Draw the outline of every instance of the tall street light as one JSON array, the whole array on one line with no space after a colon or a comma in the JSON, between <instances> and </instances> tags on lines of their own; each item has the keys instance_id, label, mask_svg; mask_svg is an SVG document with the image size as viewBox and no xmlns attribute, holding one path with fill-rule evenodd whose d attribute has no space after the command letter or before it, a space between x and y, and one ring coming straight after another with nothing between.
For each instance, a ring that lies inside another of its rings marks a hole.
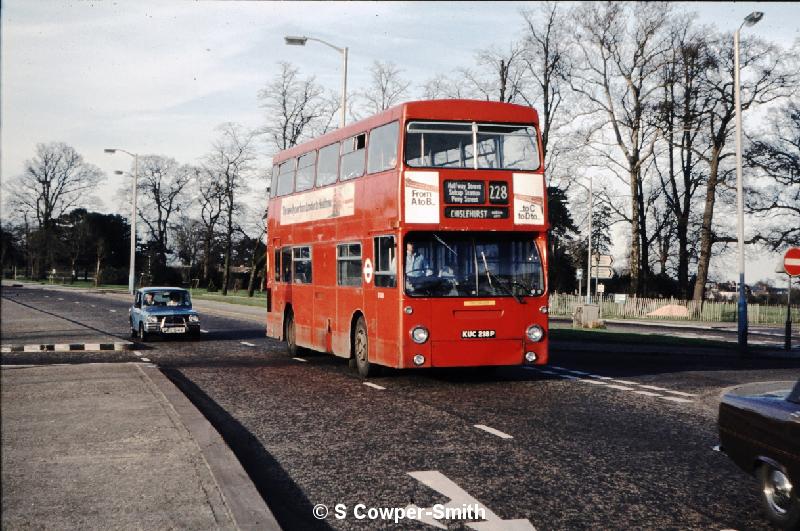
<instances>
[{"instance_id":1,"label":"tall street light","mask_svg":"<svg viewBox=\"0 0 800 531\"><path fill-rule=\"evenodd\" d=\"M137 215L136 211L137 201L138 173L138 154L132 153L122 149L112 148L108 148L103 151L112 155L118 151L129 155L134 158L134 170L133 193L131 213L130 259L129 272L129 293L134 294L135 273L136 229L136 221Z\"/></svg>"},{"instance_id":2,"label":"tall street light","mask_svg":"<svg viewBox=\"0 0 800 531\"><path fill-rule=\"evenodd\" d=\"M343 60L342 97L341 95L341 108L340 127L344 127L346 123L346 101L347 79L348 49L347 47L342 48L320 39L304 36L285 36L285 43L288 45L305 46L307 41L315 41L330 47L342 54Z\"/></svg>"},{"instance_id":3,"label":"tall street light","mask_svg":"<svg viewBox=\"0 0 800 531\"><path fill-rule=\"evenodd\" d=\"M735 138L736 158L737 194L737 219L738 253L739 284L738 295L738 344L741 349L746 349L748 336L747 307L745 284L744 244L744 219L743 208L744 202L742 176L742 136L740 71L739 50L740 32L743 26L753 26L763 18L764 12L754 11L746 17L734 34L734 91L736 122L736 133Z\"/></svg>"}]
</instances>

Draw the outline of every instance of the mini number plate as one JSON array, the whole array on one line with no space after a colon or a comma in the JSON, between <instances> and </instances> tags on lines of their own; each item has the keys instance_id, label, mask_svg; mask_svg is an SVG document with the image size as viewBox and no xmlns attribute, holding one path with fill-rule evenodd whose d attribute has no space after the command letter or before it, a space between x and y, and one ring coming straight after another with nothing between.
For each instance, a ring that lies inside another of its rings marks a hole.
<instances>
[{"instance_id":1,"label":"mini number plate","mask_svg":"<svg viewBox=\"0 0 800 531\"><path fill-rule=\"evenodd\" d=\"M462 330L461 335L462 339L471 339L492 338L496 337L496 330Z\"/></svg>"},{"instance_id":2,"label":"mini number plate","mask_svg":"<svg viewBox=\"0 0 800 531\"><path fill-rule=\"evenodd\" d=\"M185 333L187 328L183 327L171 327L169 328L164 328L161 330L165 333Z\"/></svg>"}]
</instances>

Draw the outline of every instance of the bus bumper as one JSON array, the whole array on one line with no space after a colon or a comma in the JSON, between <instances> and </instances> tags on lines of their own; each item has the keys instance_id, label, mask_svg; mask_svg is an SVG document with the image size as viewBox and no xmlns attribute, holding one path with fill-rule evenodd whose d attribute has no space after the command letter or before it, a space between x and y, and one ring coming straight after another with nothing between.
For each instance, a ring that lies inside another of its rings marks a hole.
<instances>
[{"instance_id":1,"label":"bus bumper","mask_svg":"<svg viewBox=\"0 0 800 531\"><path fill-rule=\"evenodd\" d=\"M503 366L529 364L524 357L525 352L534 352L538 356L533 364L546 364L548 355L546 342L534 344L520 340L505 340L471 341L457 340L455 341L434 341L431 345L430 360L424 365L431 367L459 367L482 366Z\"/></svg>"}]
</instances>

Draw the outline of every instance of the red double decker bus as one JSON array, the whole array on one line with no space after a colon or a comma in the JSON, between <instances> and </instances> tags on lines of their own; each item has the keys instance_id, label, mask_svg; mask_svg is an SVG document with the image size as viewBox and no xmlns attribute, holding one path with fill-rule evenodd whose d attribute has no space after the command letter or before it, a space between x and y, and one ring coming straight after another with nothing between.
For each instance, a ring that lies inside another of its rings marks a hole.
<instances>
[{"instance_id":1,"label":"red double decker bus","mask_svg":"<svg viewBox=\"0 0 800 531\"><path fill-rule=\"evenodd\" d=\"M471 100L437 100L405 103L275 155L268 215L267 336L286 341L292 356L300 346L351 359L361 376L369 376L380 366L400 368L546 364L548 354L548 337L546 269L547 202L536 110L519 105Z\"/></svg>"}]
</instances>

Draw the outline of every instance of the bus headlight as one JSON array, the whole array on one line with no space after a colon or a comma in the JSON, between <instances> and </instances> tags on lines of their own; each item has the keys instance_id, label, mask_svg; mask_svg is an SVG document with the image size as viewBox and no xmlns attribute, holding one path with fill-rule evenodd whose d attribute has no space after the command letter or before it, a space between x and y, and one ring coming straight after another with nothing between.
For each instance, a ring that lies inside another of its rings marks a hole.
<instances>
[{"instance_id":1,"label":"bus headlight","mask_svg":"<svg viewBox=\"0 0 800 531\"><path fill-rule=\"evenodd\" d=\"M541 341L544 335L544 330L538 325L533 324L529 326L526 331L526 334L529 340L533 342L537 342Z\"/></svg>"},{"instance_id":2,"label":"bus headlight","mask_svg":"<svg viewBox=\"0 0 800 531\"><path fill-rule=\"evenodd\" d=\"M427 329L421 326L417 326L411 330L411 337L414 342L420 344L425 343L429 337L429 333Z\"/></svg>"}]
</instances>

